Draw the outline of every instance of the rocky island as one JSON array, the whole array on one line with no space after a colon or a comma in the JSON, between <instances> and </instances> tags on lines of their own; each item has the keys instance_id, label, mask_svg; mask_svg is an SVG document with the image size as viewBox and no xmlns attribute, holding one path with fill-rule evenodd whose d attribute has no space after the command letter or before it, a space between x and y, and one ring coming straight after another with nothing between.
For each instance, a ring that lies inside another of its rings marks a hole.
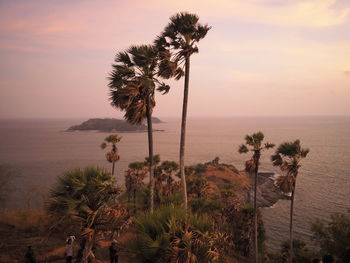
<instances>
[{"instance_id":1,"label":"rocky island","mask_svg":"<svg viewBox=\"0 0 350 263\"><path fill-rule=\"evenodd\" d=\"M68 128L67 131L89 131L112 132L138 132L147 131L147 125L143 124L137 125L131 124L123 120L111 118L94 118L86 121L78 125L75 125ZM152 121L154 124L161 123L163 122L159 119L153 116ZM161 131L159 130L154 130L157 131Z\"/></svg>"}]
</instances>

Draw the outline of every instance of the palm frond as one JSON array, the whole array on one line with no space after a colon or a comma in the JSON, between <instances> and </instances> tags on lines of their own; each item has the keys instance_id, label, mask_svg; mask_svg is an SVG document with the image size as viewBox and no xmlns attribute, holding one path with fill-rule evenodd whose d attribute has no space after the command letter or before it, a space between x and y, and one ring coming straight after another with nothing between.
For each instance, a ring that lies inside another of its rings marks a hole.
<instances>
[{"instance_id":1,"label":"palm frond","mask_svg":"<svg viewBox=\"0 0 350 263\"><path fill-rule=\"evenodd\" d=\"M239 146L238 152L242 154L243 153L247 153L249 150L246 145L243 144Z\"/></svg>"},{"instance_id":2,"label":"palm frond","mask_svg":"<svg viewBox=\"0 0 350 263\"><path fill-rule=\"evenodd\" d=\"M277 153L271 156L271 160L274 166L281 166L283 162L283 160L280 154Z\"/></svg>"},{"instance_id":3,"label":"palm frond","mask_svg":"<svg viewBox=\"0 0 350 263\"><path fill-rule=\"evenodd\" d=\"M274 148L275 146L276 145L268 142L266 144L265 142L264 148L267 149Z\"/></svg>"}]
</instances>

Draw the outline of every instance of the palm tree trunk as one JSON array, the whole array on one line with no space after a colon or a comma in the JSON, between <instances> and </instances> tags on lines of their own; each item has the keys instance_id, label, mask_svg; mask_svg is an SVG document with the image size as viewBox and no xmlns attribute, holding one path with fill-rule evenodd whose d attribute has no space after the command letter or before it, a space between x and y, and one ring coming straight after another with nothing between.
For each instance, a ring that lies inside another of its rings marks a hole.
<instances>
[{"instance_id":1,"label":"palm tree trunk","mask_svg":"<svg viewBox=\"0 0 350 263\"><path fill-rule=\"evenodd\" d=\"M113 161L112 164L112 175L114 175L115 165L115 161Z\"/></svg>"},{"instance_id":2,"label":"palm tree trunk","mask_svg":"<svg viewBox=\"0 0 350 263\"><path fill-rule=\"evenodd\" d=\"M87 263L88 261L88 259L92 250L93 244L94 244L95 236L95 232L93 229L92 232L87 234L86 235L86 241L84 247L82 258L81 262L83 263Z\"/></svg>"},{"instance_id":3,"label":"palm tree trunk","mask_svg":"<svg viewBox=\"0 0 350 263\"><path fill-rule=\"evenodd\" d=\"M154 210L154 181L153 162L153 136L152 121L150 109L150 98L148 98L147 105L147 110L146 108L147 113L147 117L148 135L149 157L149 163L150 183L150 210L152 214Z\"/></svg>"},{"instance_id":4,"label":"palm tree trunk","mask_svg":"<svg viewBox=\"0 0 350 263\"><path fill-rule=\"evenodd\" d=\"M136 214L136 189L134 189L133 192L133 202L134 210L134 214Z\"/></svg>"},{"instance_id":5,"label":"palm tree trunk","mask_svg":"<svg viewBox=\"0 0 350 263\"><path fill-rule=\"evenodd\" d=\"M185 66L185 75L184 92L183 101L182 118L181 129L180 150L180 173L183 189L183 196L184 206L186 210L187 208L187 189L185 171L184 163L185 147L186 126L187 114L188 97L189 81L190 61L190 57L186 57Z\"/></svg>"},{"instance_id":6,"label":"palm tree trunk","mask_svg":"<svg viewBox=\"0 0 350 263\"><path fill-rule=\"evenodd\" d=\"M296 180L293 185L293 187L291 197L290 215L290 245L289 262L292 263L293 263L293 220L294 202L294 198L295 192Z\"/></svg>"},{"instance_id":7,"label":"palm tree trunk","mask_svg":"<svg viewBox=\"0 0 350 263\"><path fill-rule=\"evenodd\" d=\"M259 262L258 261L258 253L259 255L258 246L258 223L257 216L258 212L257 203L257 189L258 177L259 159L260 159L259 157L255 157L255 169L254 188L254 245L255 263Z\"/></svg>"},{"instance_id":8,"label":"palm tree trunk","mask_svg":"<svg viewBox=\"0 0 350 263\"><path fill-rule=\"evenodd\" d=\"M117 151L117 149L115 145L113 143L112 148L113 155L112 170L112 174L114 177L115 167L115 161L114 159L116 155Z\"/></svg>"}]
</instances>

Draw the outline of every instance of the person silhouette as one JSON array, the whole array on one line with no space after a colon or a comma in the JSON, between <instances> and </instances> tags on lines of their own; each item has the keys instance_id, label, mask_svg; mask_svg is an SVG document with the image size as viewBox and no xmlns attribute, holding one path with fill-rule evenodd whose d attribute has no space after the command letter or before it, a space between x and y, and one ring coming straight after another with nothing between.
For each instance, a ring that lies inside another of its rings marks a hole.
<instances>
[{"instance_id":1,"label":"person silhouette","mask_svg":"<svg viewBox=\"0 0 350 263\"><path fill-rule=\"evenodd\" d=\"M25 256L25 263L36 263L34 252L32 248L32 246L28 246L27 249Z\"/></svg>"},{"instance_id":2,"label":"person silhouette","mask_svg":"<svg viewBox=\"0 0 350 263\"><path fill-rule=\"evenodd\" d=\"M111 243L111 244L109 248L110 259L110 263L118 263L118 244L116 240L113 240Z\"/></svg>"},{"instance_id":3,"label":"person silhouette","mask_svg":"<svg viewBox=\"0 0 350 263\"><path fill-rule=\"evenodd\" d=\"M72 262L73 254L73 241L74 239L70 237L68 239L67 237L66 246L66 263L70 263Z\"/></svg>"}]
</instances>

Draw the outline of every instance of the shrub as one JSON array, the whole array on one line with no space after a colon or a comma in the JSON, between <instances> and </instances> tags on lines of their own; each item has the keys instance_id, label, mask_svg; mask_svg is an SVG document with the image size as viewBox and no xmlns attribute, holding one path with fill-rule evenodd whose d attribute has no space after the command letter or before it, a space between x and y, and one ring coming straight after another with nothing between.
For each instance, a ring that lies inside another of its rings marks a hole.
<instances>
[{"instance_id":1,"label":"shrub","mask_svg":"<svg viewBox=\"0 0 350 263\"><path fill-rule=\"evenodd\" d=\"M135 256L139 262L189 262L189 258L195 259L199 262L212 262L217 261L220 257L221 248L218 244L219 237L211 233L212 224L210 218L206 216L201 216L188 212L181 207L171 205L162 207L153 213L146 213L135 218L134 223L137 233L136 237L130 241L126 246L127 251Z\"/></svg>"},{"instance_id":2,"label":"shrub","mask_svg":"<svg viewBox=\"0 0 350 263\"><path fill-rule=\"evenodd\" d=\"M321 249L322 254L330 254L340 258L346 253L346 250L350 248L350 217L345 214L335 213L331 215L331 221L327 224L320 220L317 220L312 224L311 229L313 233L313 238L319 245ZM350 210L347 212L350 213Z\"/></svg>"}]
</instances>

